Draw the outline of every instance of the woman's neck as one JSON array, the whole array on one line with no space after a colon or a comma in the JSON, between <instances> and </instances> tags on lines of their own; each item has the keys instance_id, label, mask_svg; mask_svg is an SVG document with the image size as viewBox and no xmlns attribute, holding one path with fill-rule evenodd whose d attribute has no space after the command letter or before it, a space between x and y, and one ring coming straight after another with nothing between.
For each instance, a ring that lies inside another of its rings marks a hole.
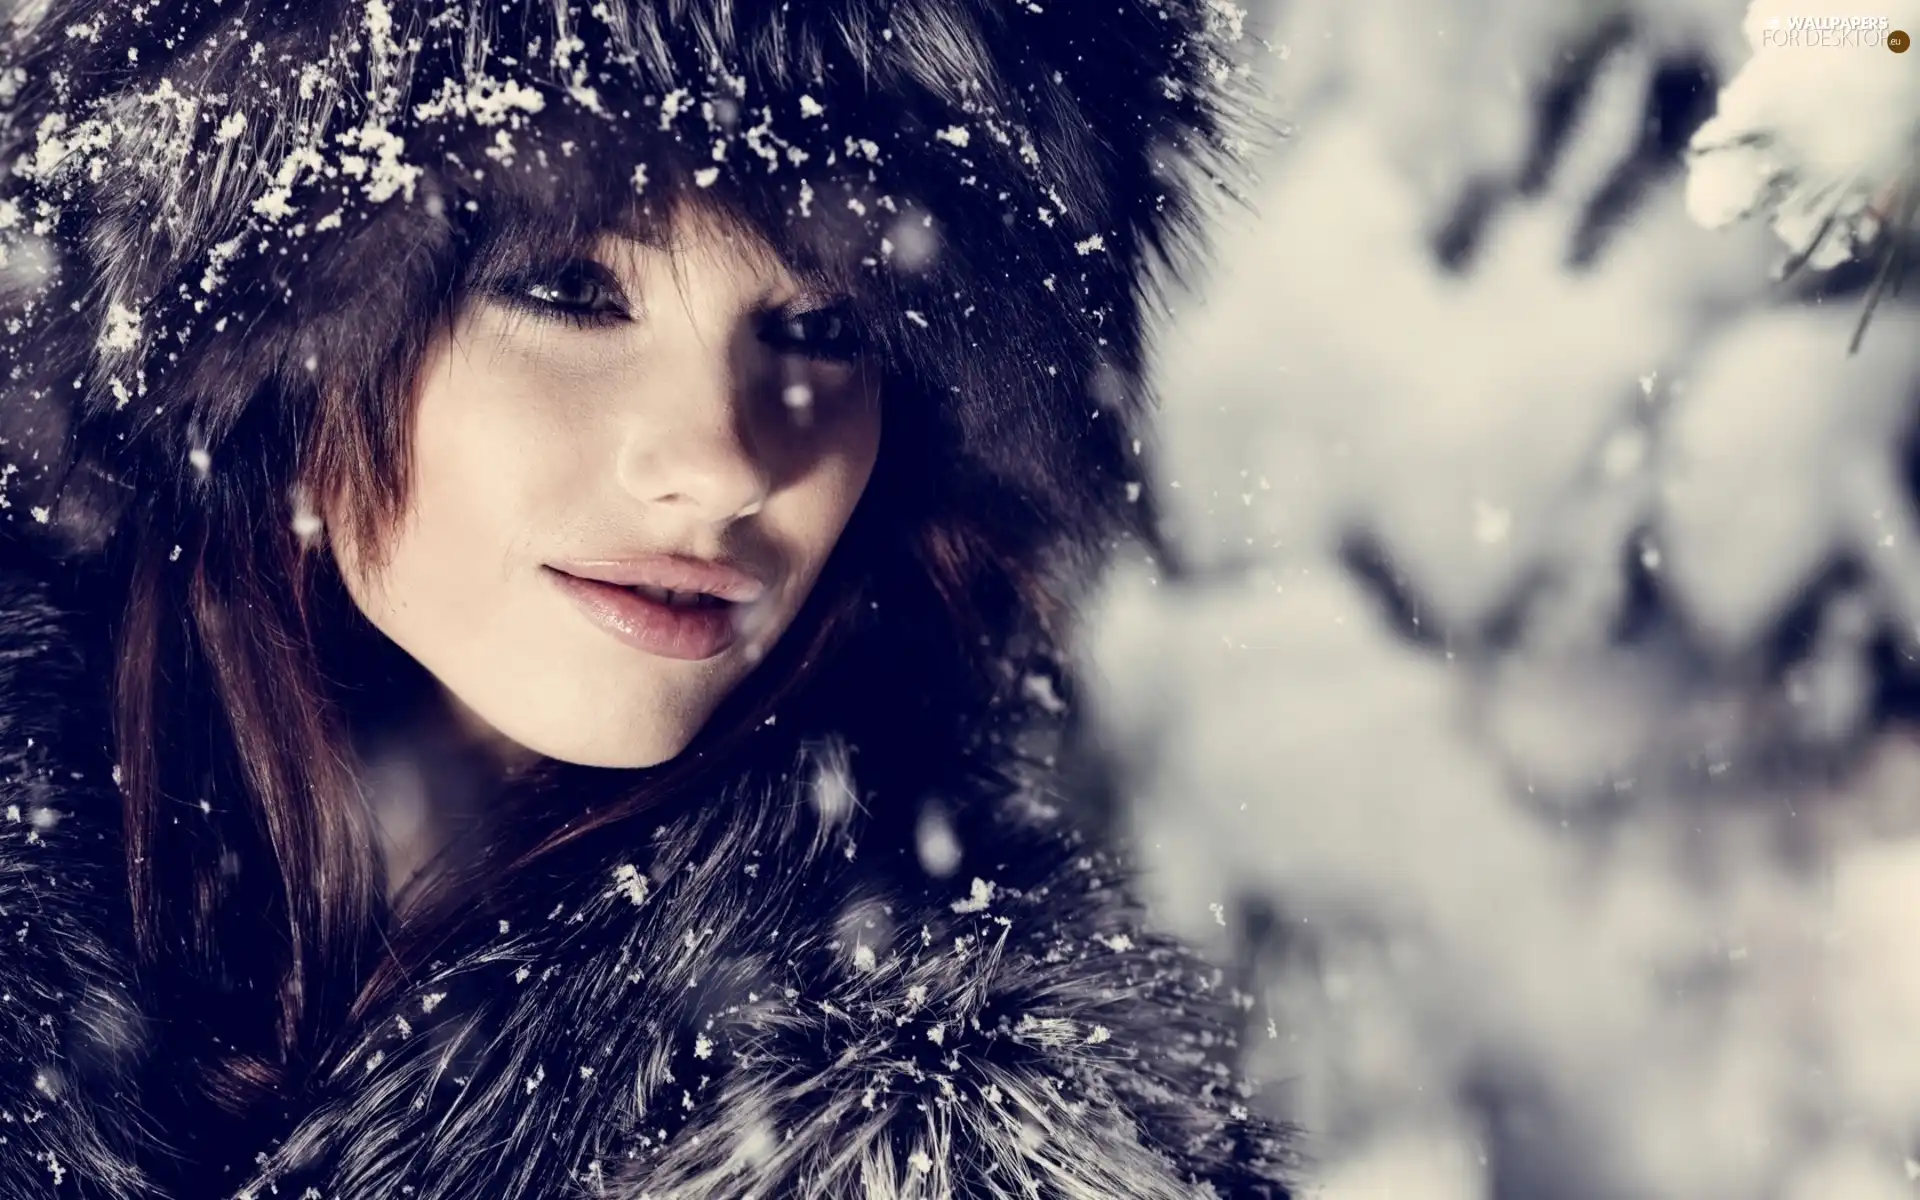
<instances>
[{"instance_id":1,"label":"woman's neck","mask_svg":"<svg viewBox=\"0 0 1920 1200\"><path fill-rule=\"evenodd\" d=\"M451 732L464 746L468 754L504 781L510 781L540 761L541 756L501 734L451 692L442 687L438 691L438 704L447 718Z\"/></svg>"},{"instance_id":2,"label":"woman's neck","mask_svg":"<svg viewBox=\"0 0 1920 1200\"><path fill-rule=\"evenodd\" d=\"M427 876L456 865L485 846L490 815L505 785L532 757L487 734L462 707L436 687L422 690L405 706L385 706L384 719L364 727L357 738L365 795L378 825L390 901Z\"/></svg>"},{"instance_id":3,"label":"woman's neck","mask_svg":"<svg viewBox=\"0 0 1920 1200\"><path fill-rule=\"evenodd\" d=\"M396 898L418 878L458 864L485 847L489 820L506 785L535 761L535 756L498 736L446 690L426 669L365 622L337 586L322 606L322 636L335 680L368 805L375 820L386 867L389 900Z\"/></svg>"}]
</instances>

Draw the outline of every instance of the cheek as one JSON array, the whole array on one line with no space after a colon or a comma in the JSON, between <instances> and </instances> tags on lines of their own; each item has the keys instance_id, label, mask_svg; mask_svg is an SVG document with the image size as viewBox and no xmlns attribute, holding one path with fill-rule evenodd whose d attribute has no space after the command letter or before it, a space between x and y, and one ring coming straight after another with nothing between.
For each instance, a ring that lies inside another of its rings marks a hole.
<instances>
[{"instance_id":1,"label":"cheek","mask_svg":"<svg viewBox=\"0 0 1920 1200\"><path fill-rule=\"evenodd\" d=\"M880 411L877 402L869 402L851 411L849 417L822 431L823 437L816 443L808 476L791 491L791 499L778 520L786 540L803 551L800 556L808 563L809 586L840 539L873 476L882 444Z\"/></svg>"},{"instance_id":2,"label":"cheek","mask_svg":"<svg viewBox=\"0 0 1920 1200\"><path fill-rule=\"evenodd\" d=\"M860 403L848 428L827 460L832 480L830 491L843 526L864 493L876 467L882 440L881 409L877 398L868 398Z\"/></svg>"},{"instance_id":3,"label":"cheek","mask_svg":"<svg viewBox=\"0 0 1920 1200\"><path fill-rule=\"evenodd\" d=\"M561 376L541 356L490 347L483 339L474 351L456 351L444 371L429 378L416 407L410 504L424 555L432 557L446 574L457 577L506 571L512 553L543 521L564 510L571 492L589 473L591 447L595 444L596 380L573 373Z\"/></svg>"},{"instance_id":4,"label":"cheek","mask_svg":"<svg viewBox=\"0 0 1920 1200\"><path fill-rule=\"evenodd\" d=\"M423 370L415 398L410 441L411 459L406 503L384 549L384 568L373 575L355 568L348 578L353 591L377 625L405 618L449 629L476 613L486 600L486 586L505 580L514 547L558 501L556 481L577 477L568 421L580 415L566 411L565 393L530 378L526 363L513 355L455 348L436 355ZM345 573L356 558L349 546L337 555ZM430 637L433 628L422 626L411 634Z\"/></svg>"}]
</instances>

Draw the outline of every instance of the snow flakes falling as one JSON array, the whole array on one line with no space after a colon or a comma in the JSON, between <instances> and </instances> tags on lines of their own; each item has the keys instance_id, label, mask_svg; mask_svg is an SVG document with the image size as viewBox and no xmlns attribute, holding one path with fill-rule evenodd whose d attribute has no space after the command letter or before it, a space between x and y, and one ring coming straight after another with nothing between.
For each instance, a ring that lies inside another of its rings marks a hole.
<instances>
[{"instance_id":1,"label":"snow flakes falling","mask_svg":"<svg viewBox=\"0 0 1920 1200\"><path fill-rule=\"evenodd\" d=\"M324 521L313 508L309 497L303 489L295 488L291 500L292 513L291 529L303 545L311 545L324 530Z\"/></svg>"},{"instance_id":2,"label":"snow flakes falling","mask_svg":"<svg viewBox=\"0 0 1920 1200\"><path fill-rule=\"evenodd\" d=\"M735 1160L760 1167L771 1161L780 1146L780 1141L773 1127L764 1119L754 1119L741 1134L734 1151Z\"/></svg>"},{"instance_id":3,"label":"snow flakes falling","mask_svg":"<svg viewBox=\"0 0 1920 1200\"><path fill-rule=\"evenodd\" d=\"M749 662L756 663L763 658L776 630L775 625L777 615L770 603L763 601L737 606L732 614L734 628L743 645L742 654ZM772 726L775 722L775 713L764 723Z\"/></svg>"},{"instance_id":4,"label":"snow flakes falling","mask_svg":"<svg viewBox=\"0 0 1920 1200\"><path fill-rule=\"evenodd\" d=\"M670 129L673 121L683 112L691 108L693 101L692 93L683 87L670 92L661 99L659 128L663 131Z\"/></svg>"},{"instance_id":5,"label":"snow flakes falling","mask_svg":"<svg viewBox=\"0 0 1920 1200\"><path fill-rule=\"evenodd\" d=\"M616 893L623 896L636 908L644 906L649 897L649 881L636 865L629 863L620 865L613 873Z\"/></svg>"},{"instance_id":6,"label":"snow flakes falling","mask_svg":"<svg viewBox=\"0 0 1920 1200\"><path fill-rule=\"evenodd\" d=\"M1207 19L1210 32L1213 36L1237 43L1244 38L1247 11L1230 0L1207 0Z\"/></svg>"},{"instance_id":7,"label":"snow flakes falling","mask_svg":"<svg viewBox=\"0 0 1920 1200\"><path fill-rule=\"evenodd\" d=\"M481 126L515 123L520 115L541 112L545 107L544 97L538 90L515 81L482 74L473 78L463 86L456 80L444 80L439 91L432 99L415 106L413 115L420 120L435 120L453 116L464 117Z\"/></svg>"},{"instance_id":8,"label":"snow flakes falling","mask_svg":"<svg viewBox=\"0 0 1920 1200\"><path fill-rule=\"evenodd\" d=\"M970 894L967 898L952 902L950 908L954 913L963 914L983 912L987 910L994 898L997 890L995 883L976 877L971 882Z\"/></svg>"},{"instance_id":9,"label":"snow flakes falling","mask_svg":"<svg viewBox=\"0 0 1920 1200\"><path fill-rule=\"evenodd\" d=\"M423 173L423 168L403 161L404 140L384 126L370 123L357 129L346 131L339 137L343 145L363 151L363 155L342 155L340 170L349 176L366 179L365 194L368 200L376 204L383 203L398 194L411 201L414 196L414 186Z\"/></svg>"},{"instance_id":10,"label":"snow flakes falling","mask_svg":"<svg viewBox=\"0 0 1920 1200\"><path fill-rule=\"evenodd\" d=\"M393 21L391 11L383 0L367 0L363 24L374 44L388 54L398 51L393 39Z\"/></svg>"},{"instance_id":11,"label":"snow flakes falling","mask_svg":"<svg viewBox=\"0 0 1920 1200\"><path fill-rule=\"evenodd\" d=\"M486 157L505 166L511 166L516 154L516 148L509 131L500 130L495 133L493 143L483 151Z\"/></svg>"},{"instance_id":12,"label":"snow flakes falling","mask_svg":"<svg viewBox=\"0 0 1920 1200\"><path fill-rule=\"evenodd\" d=\"M970 133L965 127L956 125L937 131L935 138L959 148L966 148L970 142Z\"/></svg>"},{"instance_id":13,"label":"snow flakes falling","mask_svg":"<svg viewBox=\"0 0 1920 1200\"><path fill-rule=\"evenodd\" d=\"M929 268L936 260L939 250L939 240L934 230L932 216L924 214L916 215L909 214L894 222L889 228L883 242L883 254L898 269L910 272L920 272Z\"/></svg>"},{"instance_id":14,"label":"snow flakes falling","mask_svg":"<svg viewBox=\"0 0 1920 1200\"><path fill-rule=\"evenodd\" d=\"M814 751L816 763L809 795L823 831L837 827L851 816L857 803L849 756L844 745L838 742L824 743Z\"/></svg>"},{"instance_id":15,"label":"snow flakes falling","mask_svg":"<svg viewBox=\"0 0 1920 1200\"><path fill-rule=\"evenodd\" d=\"M936 803L928 802L923 806L917 823L915 840L918 859L923 869L933 877L944 878L952 874L959 865L963 851L957 835L944 809Z\"/></svg>"},{"instance_id":16,"label":"snow flakes falling","mask_svg":"<svg viewBox=\"0 0 1920 1200\"><path fill-rule=\"evenodd\" d=\"M269 191L253 201L252 211L272 222L282 221L293 215L295 211L290 202L290 189L277 188Z\"/></svg>"},{"instance_id":17,"label":"snow flakes falling","mask_svg":"<svg viewBox=\"0 0 1920 1200\"><path fill-rule=\"evenodd\" d=\"M98 341L100 348L107 351L125 351L133 349L139 342L141 317L139 312L115 300L109 306L104 330Z\"/></svg>"}]
</instances>

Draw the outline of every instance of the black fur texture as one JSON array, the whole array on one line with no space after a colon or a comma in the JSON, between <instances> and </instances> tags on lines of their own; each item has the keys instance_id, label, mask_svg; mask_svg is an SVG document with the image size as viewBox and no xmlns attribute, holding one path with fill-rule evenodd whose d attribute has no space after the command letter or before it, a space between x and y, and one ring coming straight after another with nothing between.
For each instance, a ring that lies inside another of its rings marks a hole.
<instances>
[{"instance_id":1,"label":"black fur texture","mask_svg":"<svg viewBox=\"0 0 1920 1200\"><path fill-rule=\"evenodd\" d=\"M644 839L590 841L490 897L451 931L436 960L388 1008L368 1015L269 1144L225 1146L230 1171L211 1171L186 1196L327 1200L606 1197L635 1200L797 1197L943 1200L1287 1197L1293 1152L1232 1074L1229 1005L1218 971L1140 922L1117 862L1076 835L1059 799L1033 788L947 800L947 834L960 856L930 866L900 822L867 821L849 800L858 789L842 746L814 742L779 776L754 780L661 822ZM146 1178L170 1131L144 1129L127 1080L140 1060L164 1052L164 1032L144 1023L114 883L120 869L115 788L101 720L88 711L87 643L47 587L15 562L0 568L0 876L0 1187L8 1197L155 1198Z\"/></svg>"}]
</instances>

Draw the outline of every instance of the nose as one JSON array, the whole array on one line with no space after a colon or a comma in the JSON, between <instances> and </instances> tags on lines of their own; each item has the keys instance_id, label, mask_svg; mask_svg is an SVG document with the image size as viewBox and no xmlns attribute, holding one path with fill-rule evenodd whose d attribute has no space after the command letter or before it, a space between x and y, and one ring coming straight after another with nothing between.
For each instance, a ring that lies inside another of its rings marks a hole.
<instances>
[{"instance_id":1,"label":"nose","mask_svg":"<svg viewBox=\"0 0 1920 1200\"><path fill-rule=\"evenodd\" d=\"M624 491L649 505L671 508L700 523L722 523L753 515L763 507L771 487L769 469L757 447L745 408L743 390L720 347L706 346L648 364L620 450L617 471Z\"/></svg>"}]
</instances>

